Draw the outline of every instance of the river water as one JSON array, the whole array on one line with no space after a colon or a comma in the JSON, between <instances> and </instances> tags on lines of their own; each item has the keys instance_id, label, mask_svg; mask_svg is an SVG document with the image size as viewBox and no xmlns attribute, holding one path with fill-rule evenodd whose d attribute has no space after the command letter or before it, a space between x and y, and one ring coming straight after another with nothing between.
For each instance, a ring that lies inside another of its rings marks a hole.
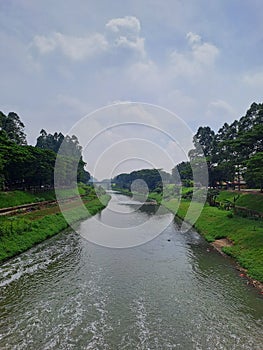
<instances>
[{"instance_id":1,"label":"river water","mask_svg":"<svg viewBox=\"0 0 263 350\"><path fill-rule=\"evenodd\" d=\"M257 291L246 284L245 280L239 277L233 263L212 250L209 246L196 232L180 233L178 224L173 221L161 234L147 243L132 248L120 249L103 247L90 242L71 230L65 231L0 266L0 349L30 349L34 350L49 349L89 349L104 350L189 349L263 349L262 323L263 319L263 300ZM107 222L116 220L119 224L118 215L111 210L121 200L119 207L120 212L129 213L130 204L125 196L117 195L103 212L97 216L98 221ZM152 231L157 230L158 221L162 222L162 213L156 214L151 206L146 206L137 211L131 211L128 217L131 224L154 216ZM84 237L86 229L97 230L94 222L90 228L87 221L78 226Z\"/></svg>"}]
</instances>

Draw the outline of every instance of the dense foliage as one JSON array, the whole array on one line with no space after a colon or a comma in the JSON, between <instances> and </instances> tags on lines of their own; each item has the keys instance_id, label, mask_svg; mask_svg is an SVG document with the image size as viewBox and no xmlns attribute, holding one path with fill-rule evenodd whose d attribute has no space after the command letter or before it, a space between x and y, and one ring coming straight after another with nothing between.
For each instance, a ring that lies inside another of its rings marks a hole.
<instances>
[{"instance_id":1,"label":"dense foliage","mask_svg":"<svg viewBox=\"0 0 263 350\"><path fill-rule=\"evenodd\" d=\"M192 186L193 176L192 168L190 162L182 162L172 169L172 179L174 183L180 184L180 183L186 187L190 187Z\"/></svg>"},{"instance_id":2,"label":"dense foliage","mask_svg":"<svg viewBox=\"0 0 263 350\"><path fill-rule=\"evenodd\" d=\"M26 190L31 189L52 188L54 183L54 168L57 157L61 169L59 181L62 186L70 185L74 179L68 175L73 173L72 169L77 169L77 181L88 182L90 175L84 168L85 164L81 156L81 147L78 142L76 136L65 136L61 134L48 135L43 129L38 139L36 147L27 145L24 131L24 125L17 114L12 112L7 116L0 112L0 189L21 189ZM56 155L63 140L63 151Z\"/></svg>"},{"instance_id":3,"label":"dense foliage","mask_svg":"<svg viewBox=\"0 0 263 350\"><path fill-rule=\"evenodd\" d=\"M43 128L40 133L40 135L37 139L36 147L44 149L48 149L54 151L56 154L60 150L59 154L63 153L63 155L71 157L76 157L80 158L81 156L82 148L79 144L77 137L75 135L71 136L71 137L67 135L65 137L61 132L59 133L55 132L52 136L52 134L47 134L47 133ZM63 142L63 147L61 150L60 148L62 145Z\"/></svg>"},{"instance_id":4,"label":"dense foliage","mask_svg":"<svg viewBox=\"0 0 263 350\"><path fill-rule=\"evenodd\" d=\"M209 177L209 184L212 188L220 186L224 183L234 186L240 187L242 180L245 180L250 188L262 188L263 182L263 104L253 103L245 115L231 124L225 123L216 134L211 128L207 126L199 128L193 139L195 148L189 152L190 163L181 163L172 171L176 174L176 168L180 174L182 179L192 163L201 156L200 151L200 145L207 162ZM187 175L189 180L193 179L190 171Z\"/></svg>"},{"instance_id":5,"label":"dense foliage","mask_svg":"<svg viewBox=\"0 0 263 350\"><path fill-rule=\"evenodd\" d=\"M167 173L162 170L152 169L141 169L143 170L134 171L128 174L124 173L117 176L113 180L117 187L129 190L130 192L132 183L136 185L135 180L140 180L144 181L148 188L148 191L153 191L153 190L157 191L162 192L163 188L163 183L165 182L169 183L171 175ZM139 182L137 183L138 191L142 190L147 187L142 185L144 184Z\"/></svg>"},{"instance_id":6,"label":"dense foliage","mask_svg":"<svg viewBox=\"0 0 263 350\"><path fill-rule=\"evenodd\" d=\"M27 144L26 140L26 136L24 132L24 125L17 114L13 112L10 112L7 116L3 113L0 110L0 127L2 131L4 131L8 138L10 140L19 145L25 145Z\"/></svg>"}]
</instances>

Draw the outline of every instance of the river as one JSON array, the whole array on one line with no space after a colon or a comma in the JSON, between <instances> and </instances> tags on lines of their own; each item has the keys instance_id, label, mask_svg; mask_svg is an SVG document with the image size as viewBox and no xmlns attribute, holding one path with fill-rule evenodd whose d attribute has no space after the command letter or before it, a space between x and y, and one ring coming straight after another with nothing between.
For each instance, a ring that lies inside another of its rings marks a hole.
<instances>
[{"instance_id":1,"label":"river","mask_svg":"<svg viewBox=\"0 0 263 350\"><path fill-rule=\"evenodd\" d=\"M173 220L160 235L146 243L135 247L122 249L104 247L90 242L84 238L85 230L92 229L96 233L96 222L89 228L88 219L79 225L81 235L69 229L1 265L0 270L0 349L48 350L53 349L136 350L187 349L255 349L262 350L263 346L262 323L263 319L263 299L256 290L246 284L245 280L239 277L232 261L216 252L194 231L180 233L178 224ZM158 229L157 225L167 213L154 214L154 207L146 206L136 211L129 211L132 206L131 200L122 195L115 195L105 210L97 216L97 226L101 222L115 221L119 224L121 219L118 215L125 211L130 224L154 217L151 228L153 232ZM112 209L119 205L119 214L114 213Z\"/></svg>"}]
</instances>

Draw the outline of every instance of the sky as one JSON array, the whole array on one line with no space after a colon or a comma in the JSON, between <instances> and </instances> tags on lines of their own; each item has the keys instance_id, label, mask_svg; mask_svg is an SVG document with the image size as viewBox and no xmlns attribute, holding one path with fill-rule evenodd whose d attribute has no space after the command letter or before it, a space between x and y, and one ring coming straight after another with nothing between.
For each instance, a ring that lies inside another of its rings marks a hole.
<instances>
[{"instance_id":1,"label":"sky","mask_svg":"<svg viewBox=\"0 0 263 350\"><path fill-rule=\"evenodd\" d=\"M209 126L216 132L224 122L230 122L241 117L253 102L262 102L263 80L263 4L261 0L164 0L118 0L114 1L94 0L44 0L0 0L0 55L1 59L0 108L4 113L15 111L25 124L28 142L34 145L42 127L48 132L60 131L66 134L83 117L100 108L121 102L129 101L155 105L167 109L180 118L194 132L201 126ZM162 113L155 113L153 107L152 114L166 131L171 126ZM120 141L120 129L109 135L105 135L113 144ZM98 146L96 157L89 154L88 164L93 168L96 158L104 150ZM155 165L168 170L168 163L163 165L161 156ZM169 148L168 139L166 146L161 143L158 136L153 143ZM110 117L105 108L105 120L101 122L101 128ZM137 123L146 121L138 114ZM107 176L105 170L101 170L99 177Z\"/></svg>"}]
</instances>

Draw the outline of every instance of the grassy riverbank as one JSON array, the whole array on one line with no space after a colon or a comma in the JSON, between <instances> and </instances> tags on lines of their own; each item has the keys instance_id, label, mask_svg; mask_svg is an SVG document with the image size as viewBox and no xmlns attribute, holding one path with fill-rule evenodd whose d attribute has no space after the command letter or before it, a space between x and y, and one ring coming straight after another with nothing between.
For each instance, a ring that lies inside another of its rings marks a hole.
<instances>
[{"instance_id":1,"label":"grassy riverbank","mask_svg":"<svg viewBox=\"0 0 263 350\"><path fill-rule=\"evenodd\" d=\"M26 191L15 190L17 191L0 192L0 208L6 208L11 207L44 201L49 201L56 200L56 195L55 190L50 190L39 192L33 193ZM64 197L68 197L77 195L76 190L74 189L61 189L60 191ZM81 196L87 194L88 186L80 183L78 187L78 191Z\"/></svg>"},{"instance_id":2,"label":"grassy riverbank","mask_svg":"<svg viewBox=\"0 0 263 350\"><path fill-rule=\"evenodd\" d=\"M235 202L236 205L241 207L245 207L248 209L254 210L256 211L263 212L263 194L259 193L255 193L231 191L220 191L219 195L217 196L217 200L221 202L226 201Z\"/></svg>"},{"instance_id":3,"label":"grassy riverbank","mask_svg":"<svg viewBox=\"0 0 263 350\"><path fill-rule=\"evenodd\" d=\"M0 234L0 261L3 261L20 253L26 250L52 236L58 233L69 226L60 211L58 205L52 205L52 206L25 214L20 214L15 216L1 217L0 220L1 229ZM84 204L87 210L81 209L70 205L68 213L70 218L70 224L89 217L104 209L110 199L110 195L102 194L99 199L95 193L94 189L86 188L86 193L82 198Z\"/></svg>"},{"instance_id":4,"label":"grassy riverbank","mask_svg":"<svg viewBox=\"0 0 263 350\"><path fill-rule=\"evenodd\" d=\"M231 246L223 247L222 251L236 259L241 266L246 269L249 276L263 283L263 221L240 217L241 216L232 215L229 211L221 210L215 207L211 207L206 204L203 209L199 218L194 224L195 229L204 236L207 241L212 242L217 239L226 238L233 244ZM188 200L182 200L178 208L178 199L171 199L163 204L183 220L185 216L190 203ZM200 203L193 203L198 207Z\"/></svg>"}]
</instances>

